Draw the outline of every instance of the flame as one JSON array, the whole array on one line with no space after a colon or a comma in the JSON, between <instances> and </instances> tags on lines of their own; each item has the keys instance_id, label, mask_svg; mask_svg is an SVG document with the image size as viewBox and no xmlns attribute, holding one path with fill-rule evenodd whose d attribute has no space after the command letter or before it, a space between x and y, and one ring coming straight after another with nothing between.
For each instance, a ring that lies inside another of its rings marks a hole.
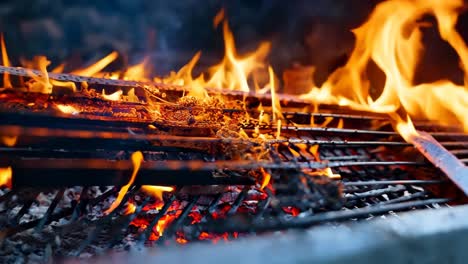
<instances>
[{"instance_id":1,"label":"flame","mask_svg":"<svg viewBox=\"0 0 468 264\"><path fill-rule=\"evenodd\" d=\"M101 59L95 63L85 68L72 71L73 74L81 75L82 76L86 76L90 77L91 76L95 76L107 66L115 60L117 59L118 55L119 54L115 51L105 57Z\"/></svg>"},{"instance_id":2,"label":"flame","mask_svg":"<svg viewBox=\"0 0 468 264\"><path fill-rule=\"evenodd\" d=\"M4 187L4 186L11 189L12 187L12 176L13 172L11 167L6 167L8 168L0 168L0 187Z\"/></svg>"},{"instance_id":3,"label":"flame","mask_svg":"<svg viewBox=\"0 0 468 264\"><path fill-rule=\"evenodd\" d=\"M3 34L0 36L1 46L2 60L3 66L7 66L7 67L11 66L8 56L4 40L4 38ZM10 79L9 74L5 73L3 77L3 84L4 88L12 88L12 85Z\"/></svg>"},{"instance_id":4,"label":"flame","mask_svg":"<svg viewBox=\"0 0 468 264\"><path fill-rule=\"evenodd\" d=\"M260 170L261 173L263 178L262 179L262 183L260 189L263 190L269 183L271 179L271 174L267 172L261 167Z\"/></svg>"},{"instance_id":5,"label":"flame","mask_svg":"<svg viewBox=\"0 0 468 264\"><path fill-rule=\"evenodd\" d=\"M309 93L302 97L318 103L332 103L349 106L353 108L384 113L394 113L400 109L404 109L411 117L426 118L442 124L460 123L464 130L468 132L468 118L466 114L468 107L468 92L466 88L447 80L443 80L415 85L413 79L419 60L423 46L421 28L425 25L417 21L424 15L430 14L435 17L441 38L449 43L457 53L460 59L461 66L467 77L468 55L468 50L462 38L456 30L455 26L460 11L463 6L463 1L459 0L440 1L436 0L395 0L379 3L367 21L361 26L353 31L356 37L356 45L347 64L333 73L321 88L312 87ZM386 78L382 93L375 99L371 98L369 91L370 85L366 73L367 64L374 62L384 73Z\"/></svg>"},{"instance_id":6,"label":"flame","mask_svg":"<svg viewBox=\"0 0 468 264\"><path fill-rule=\"evenodd\" d=\"M394 116L395 120L397 121L396 125L396 129L401 136L402 136L405 141L411 143L411 138L418 135L419 134L413 124L412 121L408 115L406 120L407 121L405 121L398 116Z\"/></svg>"},{"instance_id":7,"label":"flame","mask_svg":"<svg viewBox=\"0 0 468 264\"><path fill-rule=\"evenodd\" d=\"M284 119L281 108L280 102L276 95L275 86L275 76L272 66L268 67L268 68L270 83L270 87L272 106L272 113L273 121L276 122L277 118Z\"/></svg>"},{"instance_id":8,"label":"flame","mask_svg":"<svg viewBox=\"0 0 468 264\"><path fill-rule=\"evenodd\" d=\"M124 215L128 215L132 214L136 211L136 207L134 203L133 202L129 202L128 204L127 202L127 206L124 212Z\"/></svg>"},{"instance_id":9,"label":"flame","mask_svg":"<svg viewBox=\"0 0 468 264\"><path fill-rule=\"evenodd\" d=\"M56 106L62 113L69 114L77 114L80 112L77 109L70 105L57 104Z\"/></svg>"},{"instance_id":10,"label":"flame","mask_svg":"<svg viewBox=\"0 0 468 264\"><path fill-rule=\"evenodd\" d=\"M103 89L101 94L103 98L103 99L111 101L117 101L121 100L123 93L123 91L121 90L119 90L109 95L106 95L105 90Z\"/></svg>"},{"instance_id":11,"label":"flame","mask_svg":"<svg viewBox=\"0 0 468 264\"><path fill-rule=\"evenodd\" d=\"M141 62L128 68L123 77L124 81L125 80L146 81L149 80L148 63L149 65L149 57L145 57Z\"/></svg>"},{"instance_id":12,"label":"flame","mask_svg":"<svg viewBox=\"0 0 468 264\"><path fill-rule=\"evenodd\" d=\"M118 195L114 201L111 205L105 212L105 214L109 214L118 207L122 200L124 196L127 192L129 188L133 183L135 179L141 164L143 161L143 156L142 152L138 151L136 151L131 155L131 159L133 164L133 171L130 179L128 183L122 187L121 188Z\"/></svg>"},{"instance_id":13,"label":"flame","mask_svg":"<svg viewBox=\"0 0 468 264\"><path fill-rule=\"evenodd\" d=\"M223 7L216 15L214 19L213 20L213 27L216 28L217 28L220 23L225 19L225 10Z\"/></svg>"},{"instance_id":14,"label":"flame","mask_svg":"<svg viewBox=\"0 0 468 264\"><path fill-rule=\"evenodd\" d=\"M1 143L8 147L12 147L16 145L18 138L18 136L1 136L0 139Z\"/></svg>"},{"instance_id":15,"label":"flame","mask_svg":"<svg viewBox=\"0 0 468 264\"><path fill-rule=\"evenodd\" d=\"M225 48L225 55L222 61L209 69L209 74L211 77L204 83L204 87L223 88L233 90L238 90L246 92L250 92L249 81L249 77L251 77L255 71L266 67L265 60L269 52L271 44L268 42L261 43L257 49L252 53L242 56L237 55L234 37L229 27L228 23L225 19L223 22L223 32Z\"/></svg>"},{"instance_id":16,"label":"flame","mask_svg":"<svg viewBox=\"0 0 468 264\"><path fill-rule=\"evenodd\" d=\"M174 189L173 187L161 186L147 185L143 185L142 188L143 191L159 199L159 200L163 200L163 198L162 196L164 192L170 192L174 191Z\"/></svg>"}]
</instances>

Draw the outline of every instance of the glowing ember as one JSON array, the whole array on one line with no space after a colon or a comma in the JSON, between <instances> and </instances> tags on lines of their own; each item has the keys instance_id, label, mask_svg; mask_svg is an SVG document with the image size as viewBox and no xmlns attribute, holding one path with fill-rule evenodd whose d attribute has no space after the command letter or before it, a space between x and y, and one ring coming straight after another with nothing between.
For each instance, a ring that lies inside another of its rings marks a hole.
<instances>
[{"instance_id":1,"label":"glowing ember","mask_svg":"<svg viewBox=\"0 0 468 264\"><path fill-rule=\"evenodd\" d=\"M295 216L299 215L300 211L298 208L290 206L286 206L288 207L283 207L282 210L287 213L293 216Z\"/></svg>"},{"instance_id":2,"label":"glowing ember","mask_svg":"<svg viewBox=\"0 0 468 264\"><path fill-rule=\"evenodd\" d=\"M71 114L75 115L79 113L79 111L77 109L70 105L57 104L56 107L63 113L67 114Z\"/></svg>"},{"instance_id":3,"label":"glowing ember","mask_svg":"<svg viewBox=\"0 0 468 264\"><path fill-rule=\"evenodd\" d=\"M125 215L133 214L135 212L136 208L135 204L131 202L127 203L127 206L124 212Z\"/></svg>"},{"instance_id":4,"label":"glowing ember","mask_svg":"<svg viewBox=\"0 0 468 264\"><path fill-rule=\"evenodd\" d=\"M121 188L117 197L113 203L111 205L105 212L105 214L108 214L115 210L121 202L124 196L127 192L130 187L133 183L135 179L141 164L142 161L143 163L143 154L139 151L132 153L131 159L133 164L133 171L130 180L126 185Z\"/></svg>"},{"instance_id":5,"label":"glowing ember","mask_svg":"<svg viewBox=\"0 0 468 264\"><path fill-rule=\"evenodd\" d=\"M11 167L6 167L8 168L0 168L0 187L6 187L11 189L12 185L12 176L13 172Z\"/></svg>"}]
</instances>

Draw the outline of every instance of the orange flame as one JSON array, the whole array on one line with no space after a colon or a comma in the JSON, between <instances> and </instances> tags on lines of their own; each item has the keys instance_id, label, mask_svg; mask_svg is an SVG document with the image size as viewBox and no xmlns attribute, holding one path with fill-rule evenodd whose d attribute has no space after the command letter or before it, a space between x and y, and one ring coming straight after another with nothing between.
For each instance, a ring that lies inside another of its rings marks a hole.
<instances>
[{"instance_id":1,"label":"orange flame","mask_svg":"<svg viewBox=\"0 0 468 264\"><path fill-rule=\"evenodd\" d=\"M234 37L229 28L228 22L225 20L223 23L223 33L225 44L225 56L221 63L212 67L209 71L211 77L204 85L205 87L222 88L233 90L238 90L246 92L250 92L249 84L248 82L255 70L261 69L266 67L265 61L270 49L270 43L266 42L261 43L259 47L254 52L241 57L237 54Z\"/></svg>"},{"instance_id":2,"label":"orange flame","mask_svg":"<svg viewBox=\"0 0 468 264\"><path fill-rule=\"evenodd\" d=\"M3 66L5 66L9 67L10 65L10 63L6 49L4 38L3 34L0 36L1 40L1 49ZM5 73L3 79L3 84L4 88L12 88L12 85L10 79L9 74Z\"/></svg>"},{"instance_id":3,"label":"orange flame","mask_svg":"<svg viewBox=\"0 0 468 264\"><path fill-rule=\"evenodd\" d=\"M302 97L321 103L334 103L360 109L386 113L394 113L401 108L405 109L412 117L427 118L442 124L460 123L468 132L468 92L465 87L457 85L450 81L446 80L415 85L413 79L423 45L421 41L422 35L421 29L422 25L418 21L424 14L433 14L437 22L441 38L447 41L457 53L466 77L468 61L468 50L460 35L456 30L455 25L460 11L463 6L463 1L459 0L440 1L436 0L396 0L380 3L365 23L354 31L357 40L354 51L346 65L334 72L321 88L313 87L308 94ZM369 94L370 85L366 75L366 67L372 60L385 74L385 83L382 93L374 100Z\"/></svg>"},{"instance_id":4,"label":"orange flame","mask_svg":"<svg viewBox=\"0 0 468 264\"><path fill-rule=\"evenodd\" d=\"M260 189L263 190L269 183L271 179L271 174L267 172L261 167L260 170L261 173L263 178L262 181L262 183Z\"/></svg>"},{"instance_id":5,"label":"orange flame","mask_svg":"<svg viewBox=\"0 0 468 264\"><path fill-rule=\"evenodd\" d=\"M106 67L115 60L117 59L118 55L119 54L115 51L105 57L101 59L95 63L85 68L76 70L71 73L84 76L95 76Z\"/></svg>"},{"instance_id":6,"label":"orange flame","mask_svg":"<svg viewBox=\"0 0 468 264\"><path fill-rule=\"evenodd\" d=\"M147 185L143 185L142 188L143 191L161 200L164 198L162 197L164 192L170 192L174 191L174 189L173 187L161 186Z\"/></svg>"},{"instance_id":7,"label":"orange flame","mask_svg":"<svg viewBox=\"0 0 468 264\"><path fill-rule=\"evenodd\" d=\"M0 168L0 187L2 187L4 186L11 189L12 187L12 176L13 172L11 167L6 167L8 168Z\"/></svg>"},{"instance_id":8,"label":"orange flame","mask_svg":"<svg viewBox=\"0 0 468 264\"><path fill-rule=\"evenodd\" d=\"M135 151L131 156L132 163L134 168L130 179L128 183L121 188L119 192L117 197L111 205L105 212L105 214L109 214L118 207L122 200L124 196L127 192L129 188L133 183L135 179L141 164L143 161L143 156L142 152L138 151Z\"/></svg>"},{"instance_id":9,"label":"orange flame","mask_svg":"<svg viewBox=\"0 0 468 264\"><path fill-rule=\"evenodd\" d=\"M18 138L18 136L2 136L1 135L0 140L5 146L12 147L16 145Z\"/></svg>"},{"instance_id":10,"label":"orange flame","mask_svg":"<svg viewBox=\"0 0 468 264\"><path fill-rule=\"evenodd\" d=\"M101 94L103 98L103 99L111 101L117 101L121 100L123 93L123 91L121 90L119 90L109 95L106 95L105 90L103 89Z\"/></svg>"}]
</instances>

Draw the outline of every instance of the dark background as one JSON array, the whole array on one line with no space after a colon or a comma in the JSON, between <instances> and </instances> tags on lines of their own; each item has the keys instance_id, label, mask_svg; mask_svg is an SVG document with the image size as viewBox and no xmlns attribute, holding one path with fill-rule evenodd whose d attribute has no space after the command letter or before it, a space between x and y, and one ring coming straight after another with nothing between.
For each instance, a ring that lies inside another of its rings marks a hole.
<instances>
[{"instance_id":1,"label":"dark background","mask_svg":"<svg viewBox=\"0 0 468 264\"><path fill-rule=\"evenodd\" d=\"M151 55L157 71L162 74L171 69L176 69L187 62L197 50L202 50L202 61L207 65L215 62L223 56L223 44L221 28L214 29L212 21L217 12L224 6L240 52L254 49L263 40L273 41L273 48L269 59L277 71L290 67L294 63L318 66L318 83L325 79L327 74L345 61L353 46L353 37L350 31L365 20L374 6L381 1L375 0L226 0L177 0L167 1L133 0L97 1L89 0L13 0L0 2L0 30L4 32L8 51L12 60L17 63L20 57L30 58L34 55L44 54L56 64L65 60L69 62L69 67L86 63L103 56L111 51L116 50L128 56L122 59L123 63L139 61L145 55ZM437 40L427 46L426 53L437 62L430 64L443 66L436 70L427 70L429 78L438 78L457 71L456 55L441 41ZM436 38L435 29L428 29L428 39Z\"/></svg>"}]
</instances>

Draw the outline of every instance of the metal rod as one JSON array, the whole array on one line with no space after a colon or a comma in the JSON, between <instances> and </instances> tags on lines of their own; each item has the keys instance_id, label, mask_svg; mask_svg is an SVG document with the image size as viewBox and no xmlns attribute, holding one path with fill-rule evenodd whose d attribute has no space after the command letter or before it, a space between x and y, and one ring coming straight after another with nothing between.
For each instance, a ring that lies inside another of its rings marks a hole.
<instances>
[{"instance_id":1,"label":"metal rod","mask_svg":"<svg viewBox=\"0 0 468 264\"><path fill-rule=\"evenodd\" d=\"M468 167L464 163L451 153L447 150L428 133L419 131L418 133L411 134L408 139L428 160L443 171L451 181L457 185L467 196L468 194Z\"/></svg>"},{"instance_id":2,"label":"metal rod","mask_svg":"<svg viewBox=\"0 0 468 264\"><path fill-rule=\"evenodd\" d=\"M62 198L66 189L63 188L58 191L49 207L37 226L36 227L36 232L42 230L49 217L50 217L55 209Z\"/></svg>"},{"instance_id":3,"label":"metal rod","mask_svg":"<svg viewBox=\"0 0 468 264\"><path fill-rule=\"evenodd\" d=\"M441 180L384 180L380 181L376 180L378 181L365 181L347 182L343 182L343 186L345 187L352 186L360 186L379 185L412 185L439 184L445 182Z\"/></svg>"},{"instance_id":4,"label":"metal rod","mask_svg":"<svg viewBox=\"0 0 468 264\"><path fill-rule=\"evenodd\" d=\"M305 228L325 222L342 221L357 218L367 217L370 215L377 215L386 213L392 211L400 211L435 204L441 204L449 202L450 199L441 198L439 199L430 199L418 201L405 202L392 204L379 205L353 209L353 210L334 211L307 216L291 218L290 220L266 219L260 222L252 221L242 221L229 219L218 221L213 221L212 223L202 224L198 227L192 227L198 232L203 231L216 233L233 232L247 232L254 230L257 232L261 232L276 231L288 229Z\"/></svg>"},{"instance_id":5,"label":"metal rod","mask_svg":"<svg viewBox=\"0 0 468 264\"><path fill-rule=\"evenodd\" d=\"M250 185L255 183L254 179L247 176L231 176L222 173L223 170L232 170L236 171L255 170L260 168L278 170L318 169L357 166L424 166L428 164L422 162L402 161L334 161L330 162L324 161L312 162L287 162L277 163L269 161L225 160L210 162L198 160L181 161L172 160L168 161L147 161L142 163L134 184L141 185L206 185L229 184ZM0 159L0 166L11 166L13 171L12 181L14 188L28 186L96 186L123 185L128 182L133 169L133 164L130 160L112 161L101 159L32 159L16 160ZM213 175L215 171L221 172Z\"/></svg>"}]
</instances>

